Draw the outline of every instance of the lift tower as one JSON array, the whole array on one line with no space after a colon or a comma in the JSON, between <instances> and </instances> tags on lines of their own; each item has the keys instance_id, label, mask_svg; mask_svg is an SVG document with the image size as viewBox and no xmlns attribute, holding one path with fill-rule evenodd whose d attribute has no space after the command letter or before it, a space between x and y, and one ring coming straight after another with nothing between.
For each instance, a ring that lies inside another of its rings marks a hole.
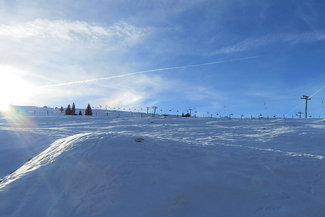
<instances>
[{"instance_id":1,"label":"lift tower","mask_svg":"<svg viewBox=\"0 0 325 217\"><path fill-rule=\"evenodd\" d=\"M308 114L307 110L308 112L308 100L310 100L312 99L308 96L302 95L304 96L300 98L303 99L304 99L306 103L305 104L305 118L309 117L307 116Z\"/></svg>"}]
</instances>

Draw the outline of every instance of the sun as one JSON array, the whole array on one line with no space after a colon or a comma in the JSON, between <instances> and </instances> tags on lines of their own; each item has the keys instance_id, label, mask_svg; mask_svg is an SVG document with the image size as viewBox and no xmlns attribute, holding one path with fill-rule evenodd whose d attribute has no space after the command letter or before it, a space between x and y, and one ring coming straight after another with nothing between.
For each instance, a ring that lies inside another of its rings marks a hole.
<instances>
[{"instance_id":1,"label":"sun","mask_svg":"<svg viewBox=\"0 0 325 217\"><path fill-rule=\"evenodd\" d=\"M10 109L10 105L4 104L0 104L0 112L8 112Z\"/></svg>"},{"instance_id":2,"label":"sun","mask_svg":"<svg viewBox=\"0 0 325 217\"><path fill-rule=\"evenodd\" d=\"M1 77L0 82L0 111L8 111L10 107L11 104L22 104L26 102L31 95L33 90L33 88L27 81L23 79L24 72L10 66L6 66L0 65L0 73Z\"/></svg>"}]
</instances>

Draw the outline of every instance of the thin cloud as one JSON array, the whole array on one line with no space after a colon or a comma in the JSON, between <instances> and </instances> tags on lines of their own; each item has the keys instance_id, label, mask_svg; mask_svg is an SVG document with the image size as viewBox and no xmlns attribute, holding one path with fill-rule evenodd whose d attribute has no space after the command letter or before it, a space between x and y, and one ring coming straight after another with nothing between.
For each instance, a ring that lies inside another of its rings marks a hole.
<instances>
[{"instance_id":1,"label":"thin cloud","mask_svg":"<svg viewBox=\"0 0 325 217\"><path fill-rule=\"evenodd\" d=\"M34 21L14 24L10 25L6 24L0 24L0 36L21 39L31 38L35 37L42 38L51 38L63 40L86 39L90 40L105 39L121 39L127 41L135 41L144 36L149 30L147 29L138 28L123 21L107 27L102 26L95 23L91 23L78 21L57 20L53 21L41 19L37 19Z\"/></svg>"},{"instance_id":2,"label":"thin cloud","mask_svg":"<svg viewBox=\"0 0 325 217\"><path fill-rule=\"evenodd\" d=\"M307 43L320 41L325 40L325 32L323 31L314 31L312 32L307 32L299 34L289 34L269 35L264 37L252 39L247 39L229 46L222 47L218 49L211 53L209 55L227 54L241 52L257 48L271 44L278 43L288 43L292 44L301 43Z\"/></svg>"}]
</instances>

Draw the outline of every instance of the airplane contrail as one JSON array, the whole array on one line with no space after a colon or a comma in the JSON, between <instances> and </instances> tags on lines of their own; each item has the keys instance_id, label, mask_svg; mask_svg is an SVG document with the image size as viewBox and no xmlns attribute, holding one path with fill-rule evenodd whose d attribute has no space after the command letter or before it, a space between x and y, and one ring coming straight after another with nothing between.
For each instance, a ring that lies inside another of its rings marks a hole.
<instances>
[{"instance_id":1,"label":"airplane contrail","mask_svg":"<svg viewBox=\"0 0 325 217\"><path fill-rule=\"evenodd\" d=\"M323 86L314 93L309 97L311 97L315 96L317 94L322 90L325 88L325 86Z\"/></svg>"},{"instance_id":2,"label":"airplane contrail","mask_svg":"<svg viewBox=\"0 0 325 217\"><path fill-rule=\"evenodd\" d=\"M48 85L42 86L38 88L43 88L58 87L79 84L89 83L98 81L109 80L131 76L139 74L141 74L153 72L165 71L177 69L182 69L198 67L203 66L212 65L230 62L241 61L245 60L258 58L258 56L252 56L250 57L240 58L224 60L217 61L205 63L179 66L170 67L154 69L141 71L128 73L123 73L125 74L111 76L105 77L96 78L84 80L74 81L61 83Z\"/></svg>"}]
</instances>

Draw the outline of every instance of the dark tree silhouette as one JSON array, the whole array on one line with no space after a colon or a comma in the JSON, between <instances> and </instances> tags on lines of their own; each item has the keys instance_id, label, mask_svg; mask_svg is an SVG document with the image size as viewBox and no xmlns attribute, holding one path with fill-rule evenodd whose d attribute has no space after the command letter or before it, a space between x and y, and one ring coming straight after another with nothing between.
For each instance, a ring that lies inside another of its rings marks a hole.
<instances>
[{"instance_id":1,"label":"dark tree silhouette","mask_svg":"<svg viewBox=\"0 0 325 217\"><path fill-rule=\"evenodd\" d=\"M81 110L79 110L79 114L81 117L82 113Z\"/></svg>"},{"instance_id":2,"label":"dark tree silhouette","mask_svg":"<svg viewBox=\"0 0 325 217\"><path fill-rule=\"evenodd\" d=\"M92 115L92 110L90 105L89 103L85 111L85 115Z\"/></svg>"},{"instance_id":3,"label":"dark tree silhouette","mask_svg":"<svg viewBox=\"0 0 325 217\"><path fill-rule=\"evenodd\" d=\"M182 113L182 117L191 117L190 113L185 113L187 114Z\"/></svg>"},{"instance_id":4,"label":"dark tree silhouette","mask_svg":"<svg viewBox=\"0 0 325 217\"><path fill-rule=\"evenodd\" d=\"M66 109L65 111L65 115L71 115L71 108L70 104L69 104Z\"/></svg>"},{"instance_id":5,"label":"dark tree silhouette","mask_svg":"<svg viewBox=\"0 0 325 217\"><path fill-rule=\"evenodd\" d=\"M61 105L60 111L61 113L65 110L64 109Z\"/></svg>"},{"instance_id":6,"label":"dark tree silhouette","mask_svg":"<svg viewBox=\"0 0 325 217\"><path fill-rule=\"evenodd\" d=\"M72 104L71 115L76 115L75 103L74 105L74 103Z\"/></svg>"}]
</instances>

